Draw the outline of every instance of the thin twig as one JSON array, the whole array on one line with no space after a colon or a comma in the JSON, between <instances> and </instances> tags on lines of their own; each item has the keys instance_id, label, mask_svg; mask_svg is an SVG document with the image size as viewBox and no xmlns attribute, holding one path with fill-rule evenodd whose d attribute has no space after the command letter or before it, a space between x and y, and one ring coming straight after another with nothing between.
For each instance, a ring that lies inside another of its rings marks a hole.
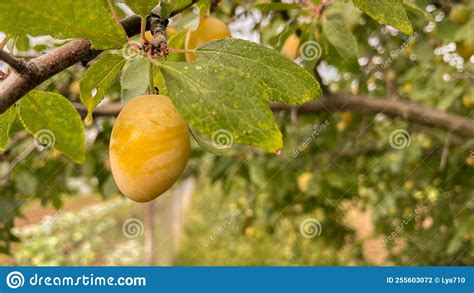
<instances>
[{"instance_id":1,"label":"thin twig","mask_svg":"<svg viewBox=\"0 0 474 293\"><path fill-rule=\"evenodd\" d=\"M441 157L440 165L439 166L439 170L440 172L444 171L447 165L447 161L449 156L449 149L451 142L452 134L453 133L449 132L448 133L446 136L444 145Z\"/></svg>"},{"instance_id":2,"label":"thin twig","mask_svg":"<svg viewBox=\"0 0 474 293\"><path fill-rule=\"evenodd\" d=\"M28 148L21 153L13 160L9 166L9 168L4 172L0 178L4 179L8 179L11 174L11 173L16 167L19 164L23 161L34 151L36 147L35 144L31 144Z\"/></svg>"},{"instance_id":3,"label":"thin twig","mask_svg":"<svg viewBox=\"0 0 474 293\"><path fill-rule=\"evenodd\" d=\"M21 74L31 74L31 71L26 62L22 59L14 57L13 55L5 51L1 50L0 53L0 60L4 61L6 63L17 72Z\"/></svg>"},{"instance_id":4,"label":"thin twig","mask_svg":"<svg viewBox=\"0 0 474 293\"><path fill-rule=\"evenodd\" d=\"M9 39L10 38L6 37L1 41L3 42L0 42L0 50L4 50L3 49L6 45L8 43Z\"/></svg>"}]
</instances>

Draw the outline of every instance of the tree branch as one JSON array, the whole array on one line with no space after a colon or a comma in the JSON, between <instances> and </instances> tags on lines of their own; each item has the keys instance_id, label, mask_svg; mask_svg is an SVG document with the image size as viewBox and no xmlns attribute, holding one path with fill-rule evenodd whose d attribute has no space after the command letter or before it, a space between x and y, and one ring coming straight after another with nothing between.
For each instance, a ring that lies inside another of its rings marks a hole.
<instances>
[{"instance_id":1,"label":"tree branch","mask_svg":"<svg viewBox=\"0 0 474 293\"><path fill-rule=\"evenodd\" d=\"M17 72L20 73L25 74L29 74L29 72L27 64L23 59L18 58L7 52L2 50L0 50L0 60L4 61L6 63L13 69Z\"/></svg>"},{"instance_id":2,"label":"tree branch","mask_svg":"<svg viewBox=\"0 0 474 293\"><path fill-rule=\"evenodd\" d=\"M402 100L384 99L346 93L324 96L319 100L296 107L298 112L303 113L311 113L328 112L333 113L341 111L351 111L366 114L376 114L381 113L395 118L399 117L418 124L444 129L450 132L469 138L474 138L474 120L468 118L445 112L433 108ZM94 117L115 116L121 111L123 105L117 104L110 104L96 109L93 114ZM286 111L290 112L296 106L287 105L279 103L272 103L271 107L274 112L282 111ZM87 109L81 104L73 103L77 110L83 118L87 115Z\"/></svg>"},{"instance_id":3,"label":"tree branch","mask_svg":"<svg viewBox=\"0 0 474 293\"><path fill-rule=\"evenodd\" d=\"M465 137L474 138L474 120L468 118L438 110L430 107L402 100L373 98L374 97L359 95L354 95L343 93L338 94L334 94L324 97L319 100L299 107L299 112L327 112L352 111L367 114L371 114L382 113L392 117L399 117L418 124L441 128ZM272 110L290 110L291 106L279 104L272 104Z\"/></svg>"}]
</instances>

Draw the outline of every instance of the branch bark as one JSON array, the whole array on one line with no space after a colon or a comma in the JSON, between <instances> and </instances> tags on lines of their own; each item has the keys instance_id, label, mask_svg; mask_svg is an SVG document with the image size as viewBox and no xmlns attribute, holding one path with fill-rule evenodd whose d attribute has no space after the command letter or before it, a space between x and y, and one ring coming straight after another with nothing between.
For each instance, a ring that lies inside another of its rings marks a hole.
<instances>
[{"instance_id":1,"label":"branch bark","mask_svg":"<svg viewBox=\"0 0 474 293\"><path fill-rule=\"evenodd\" d=\"M304 112L325 112L352 111L367 114L372 114L381 113L393 117L399 117L418 124L441 128L465 137L474 138L474 120L468 118L438 110L430 107L402 100L373 98L369 96L355 95L341 93L339 94L332 94L314 102L299 107L297 111ZM272 104L272 110L290 110L291 106L279 104Z\"/></svg>"},{"instance_id":2,"label":"branch bark","mask_svg":"<svg viewBox=\"0 0 474 293\"><path fill-rule=\"evenodd\" d=\"M296 109L299 113L313 113L326 112L335 113L341 111L351 111L371 115L381 113L396 118L398 117L419 124L444 129L450 132L469 138L474 138L474 120L468 118L445 112L429 107L402 100L374 98L369 96L358 95L354 95L347 93L341 93L324 96L319 100L296 107ZM113 116L117 116L123 107L119 104L110 104L96 109L93 114L94 117ZM279 103L272 103L271 107L274 112L283 111L291 112L296 106L287 105ZM87 109L81 104L73 103L79 113L84 118L87 114Z\"/></svg>"}]
</instances>

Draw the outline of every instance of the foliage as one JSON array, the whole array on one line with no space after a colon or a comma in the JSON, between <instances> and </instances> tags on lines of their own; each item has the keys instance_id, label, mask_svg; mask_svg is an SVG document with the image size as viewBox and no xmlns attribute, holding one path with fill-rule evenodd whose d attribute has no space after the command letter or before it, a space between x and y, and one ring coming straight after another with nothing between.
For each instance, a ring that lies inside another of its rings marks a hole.
<instances>
[{"instance_id":1,"label":"foliage","mask_svg":"<svg viewBox=\"0 0 474 293\"><path fill-rule=\"evenodd\" d=\"M11 242L19 240L12 230L15 218L22 216L22 205L32 198L59 208L70 192L75 193L71 178L107 196L116 192L108 164L107 151L113 117L99 118L84 128L72 106L65 97L75 102L82 101L90 113L101 103L119 103L146 92L150 73L162 93L167 93L190 124L208 140L219 130L229 131L235 145L222 156L211 155L196 145L186 175L199 177L199 190L188 225L187 237L178 264L203 264L203 258L214 264L369 264L374 262L365 250L366 239L361 239L345 217L353 205L371 212L374 230L369 236L388 252L387 263L429 265L472 265L472 215L474 192L472 142L437 129L429 129L380 114L374 116L351 113L277 114L275 120L269 108L269 100L299 105L318 98L322 93L359 93L382 98L393 96L472 118L474 91L471 80L473 69L472 54L465 54L472 44L472 15L467 23L456 23L430 1L361 1L331 3L322 9L316 9L318 4L254 3L243 1L224 1L211 13L229 23L236 19L235 35L254 36L261 44L234 39L210 42L197 49L198 62L185 63L182 54L173 54L166 60L153 60L153 70L149 70L149 61L130 47L104 1L81 1L54 3L54 17L48 7L38 7L35 1L8 1L0 3L0 27L8 35L21 41L10 41L7 46L20 53L53 50L57 41L33 36L50 35L59 39L77 37L88 38L96 49L114 49L99 56L85 71L79 64L50 79L0 116L0 149L6 149L0 162L0 186L0 241L3 252L7 252ZM207 14L207 9L185 9L190 1L163 1L165 15L178 11L171 24L178 32L169 42L176 49L183 49L185 33L198 25L200 16ZM52 129L55 139L54 148L30 148L36 144L23 134L25 129L37 137L40 129ZM293 62L278 54L286 39L293 35L300 37L299 57ZM307 218L317 219L322 225L322 235L309 239L300 236L300 225ZM221 237L204 247L211 234L235 211L241 211ZM390 137L399 130L405 130L407 142L401 147L394 147ZM140 14L154 5L149 1L133 1L132 10ZM68 85L80 79L80 93L74 93ZM283 151L280 157L244 145L254 145L270 152ZM22 20L23 27L11 22L12 13ZM107 223L90 232L99 235ZM199 7L209 7L208 1L199 1ZM51 245L39 241L39 250ZM63 154L77 162L85 161L83 165L74 164ZM405 218L412 219L399 230ZM75 263L69 259L60 264ZM386 241L396 231L394 239ZM244 27L239 21L248 21Z\"/></svg>"}]
</instances>

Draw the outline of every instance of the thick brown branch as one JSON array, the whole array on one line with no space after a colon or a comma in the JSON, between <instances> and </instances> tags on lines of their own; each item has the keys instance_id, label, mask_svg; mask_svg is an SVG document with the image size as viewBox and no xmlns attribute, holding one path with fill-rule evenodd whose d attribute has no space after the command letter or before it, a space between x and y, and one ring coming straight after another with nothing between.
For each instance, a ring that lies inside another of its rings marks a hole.
<instances>
[{"instance_id":1,"label":"thick brown branch","mask_svg":"<svg viewBox=\"0 0 474 293\"><path fill-rule=\"evenodd\" d=\"M299 107L299 112L326 112L349 111L371 114L382 113L392 117L398 117L420 124L444 129L457 134L467 137L474 138L474 122L472 119L445 112L429 107L401 100L389 99L381 99L358 95L342 94L336 94L322 98L319 100ZM272 110L290 110L291 106L279 104L272 104Z\"/></svg>"},{"instance_id":2,"label":"thick brown branch","mask_svg":"<svg viewBox=\"0 0 474 293\"><path fill-rule=\"evenodd\" d=\"M352 111L367 114L373 114L382 113L392 117L399 117L418 124L445 129L448 131L465 137L474 138L474 121L471 119L431 108L402 100L382 99L365 96L356 96L349 94L338 94L336 95L326 96L316 101L297 107L297 110L301 113L336 112L341 111ZM96 117L105 116L117 116L123 106L116 104L112 104L97 108L92 115ZM290 111L295 107L293 106L277 103L272 103L271 107L274 112L281 111ZM80 104L75 104L76 108L83 118L87 113L86 108Z\"/></svg>"}]
</instances>

